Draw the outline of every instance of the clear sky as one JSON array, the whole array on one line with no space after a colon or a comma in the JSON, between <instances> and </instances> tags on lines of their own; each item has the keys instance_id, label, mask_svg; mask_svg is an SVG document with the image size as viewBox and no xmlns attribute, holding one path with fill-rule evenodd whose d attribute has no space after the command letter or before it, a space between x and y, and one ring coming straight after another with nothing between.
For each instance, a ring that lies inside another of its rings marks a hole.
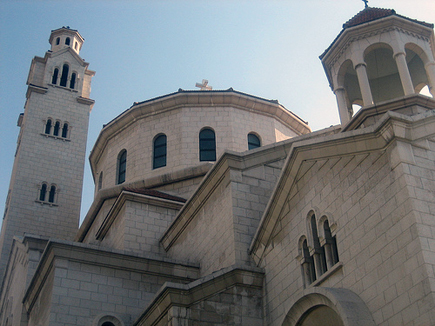
<instances>
[{"instance_id":1,"label":"clear sky","mask_svg":"<svg viewBox=\"0 0 435 326\"><path fill-rule=\"evenodd\" d=\"M51 30L66 26L77 29L85 39L80 55L90 64L89 69L97 71L92 83L91 98L96 101L91 114L87 150L88 155L102 126L136 102L184 89L195 89L195 83L207 78L213 89L227 89L232 87L236 90L269 99L275 99L306 121L315 130L339 123L335 98L329 86L318 56L327 48L341 30L342 24L365 7L361 0L275 0L165 1L102 0L72 1L26 1L0 0L0 108L1 112L0 145L0 211L2 215L7 193L19 128L15 124L25 102L26 82L31 60L35 55L43 57L49 46L48 40ZM371 0L369 6L395 9L398 14L431 23L435 23L435 0ZM82 215L82 219L93 199L93 182L88 162L86 162Z\"/></svg>"}]
</instances>

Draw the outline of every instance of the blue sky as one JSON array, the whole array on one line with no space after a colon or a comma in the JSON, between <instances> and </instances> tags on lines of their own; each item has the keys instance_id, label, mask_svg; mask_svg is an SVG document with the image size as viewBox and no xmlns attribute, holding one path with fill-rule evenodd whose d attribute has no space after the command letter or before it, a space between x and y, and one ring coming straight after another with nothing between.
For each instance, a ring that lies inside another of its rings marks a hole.
<instances>
[{"instance_id":1,"label":"blue sky","mask_svg":"<svg viewBox=\"0 0 435 326\"><path fill-rule=\"evenodd\" d=\"M365 7L361 0L249 1L164 1L99 1L95 0L81 1L14 1L0 0L0 104L1 116L0 141L2 154L0 160L0 211L3 212L13 161L18 131L16 121L25 104L26 82L31 60L35 55L43 57L49 47L48 40L51 30L66 26L77 29L86 40L80 54L90 64L89 69L97 71L92 83L91 98L96 101L91 114L87 151L88 155L102 126L136 102L184 89L195 89L194 84L206 78L214 89L227 89L232 86L235 90L270 99L276 99L287 108L308 122L313 131L339 123L335 99L330 89L318 56L326 49L340 31L343 23ZM379 0L369 2L370 6L395 9L398 14L431 23L435 23L435 0ZM89 166L86 161L82 218L93 201L93 182Z\"/></svg>"}]
</instances>

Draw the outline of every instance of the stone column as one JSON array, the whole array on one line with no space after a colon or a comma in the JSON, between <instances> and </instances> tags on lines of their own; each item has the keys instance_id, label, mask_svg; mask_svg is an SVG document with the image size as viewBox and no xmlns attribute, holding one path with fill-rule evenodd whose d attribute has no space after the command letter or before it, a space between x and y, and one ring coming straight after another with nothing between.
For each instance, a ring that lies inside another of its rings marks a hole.
<instances>
[{"instance_id":1,"label":"stone column","mask_svg":"<svg viewBox=\"0 0 435 326\"><path fill-rule=\"evenodd\" d=\"M402 85L404 92L405 95L410 95L415 93L414 90L411 77L409 71L406 60L406 56L405 52L399 52L395 54L394 55L394 56L399 73Z\"/></svg>"},{"instance_id":2,"label":"stone column","mask_svg":"<svg viewBox=\"0 0 435 326\"><path fill-rule=\"evenodd\" d=\"M429 90L433 97L435 98L435 62L430 62L425 65L425 68L426 72L429 82Z\"/></svg>"},{"instance_id":3,"label":"stone column","mask_svg":"<svg viewBox=\"0 0 435 326\"><path fill-rule=\"evenodd\" d=\"M345 88L341 87L334 90L334 94L336 95L337 105L338 103L339 114L342 127L343 126L349 122L351 117L350 116L349 111L347 107L347 104L345 96Z\"/></svg>"},{"instance_id":4,"label":"stone column","mask_svg":"<svg viewBox=\"0 0 435 326\"><path fill-rule=\"evenodd\" d=\"M363 100L363 105L365 106L372 105L373 103L373 99L367 74L366 68L366 64L364 63L360 63L355 66L355 67L362 96Z\"/></svg>"}]
</instances>

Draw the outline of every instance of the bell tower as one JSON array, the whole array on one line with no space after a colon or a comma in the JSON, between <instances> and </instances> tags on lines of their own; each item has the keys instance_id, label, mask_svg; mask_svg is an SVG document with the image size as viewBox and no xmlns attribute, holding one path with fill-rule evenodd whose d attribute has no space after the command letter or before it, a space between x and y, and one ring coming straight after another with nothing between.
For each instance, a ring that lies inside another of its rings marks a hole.
<instances>
[{"instance_id":1,"label":"bell tower","mask_svg":"<svg viewBox=\"0 0 435 326\"><path fill-rule=\"evenodd\" d=\"M361 111L367 110L397 99L413 97L420 92L423 87L428 86L431 94L435 96L435 56L433 25L396 14L395 10L367 7L345 23L342 31L326 51L320 56L331 87L336 96L342 127L347 124L354 118L353 105L361 106Z\"/></svg>"},{"instance_id":2,"label":"bell tower","mask_svg":"<svg viewBox=\"0 0 435 326\"><path fill-rule=\"evenodd\" d=\"M52 31L49 40L52 49L47 51L44 57L33 57L27 81L27 90L24 111L18 118L19 133L15 158L5 209L0 239L0 278L3 276L10 252L13 237L26 233L61 239L73 239L78 228L89 114L95 101L90 99L91 79L96 73L88 69L88 64L78 55L84 40L78 31L65 27Z\"/></svg>"}]
</instances>

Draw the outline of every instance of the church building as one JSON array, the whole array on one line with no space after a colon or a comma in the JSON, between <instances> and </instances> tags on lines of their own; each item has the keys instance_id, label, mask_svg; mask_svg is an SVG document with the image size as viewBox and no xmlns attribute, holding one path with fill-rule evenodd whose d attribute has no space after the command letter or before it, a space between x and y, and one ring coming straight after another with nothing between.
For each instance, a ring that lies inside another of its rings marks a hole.
<instances>
[{"instance_id":1,"label":"church building","mask_svg":"<svg viewBox=\"0 0 435 326\"><path fill-rule=\"evenodd\" d=\"M232 89L212 90L204 80L200 90L182 90L134 104L103 126L89 156L95 186L94 201L79 227L80 210L89 115L95 101L90 98L90 84L95 73L79 55L84 40L78 31L65 26L50 32L50 48L43 57L35 56L31 63L24 112L17 118L20 131L0 238L0 326L206 326L215 325L284 326L435 325L435 99L435 48L434 25L403 16L390 9L367 7L346 22L342 30L320 58L337 103L341 124L313 132L306 122L279 103ZM419 94L427 86L433 97Z\"/></svg>"}]
</instances>

